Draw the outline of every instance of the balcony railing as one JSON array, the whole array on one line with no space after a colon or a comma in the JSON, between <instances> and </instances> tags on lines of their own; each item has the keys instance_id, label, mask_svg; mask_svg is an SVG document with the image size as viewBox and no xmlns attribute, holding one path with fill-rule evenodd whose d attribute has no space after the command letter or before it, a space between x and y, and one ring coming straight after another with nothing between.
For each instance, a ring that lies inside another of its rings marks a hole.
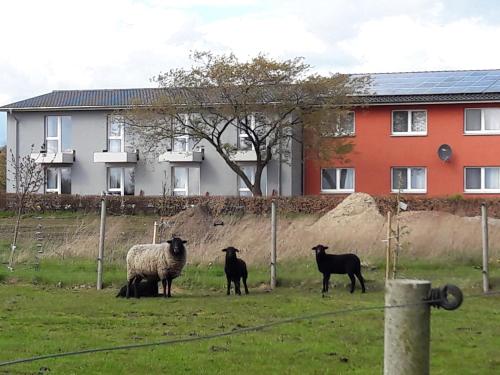
<instances>
[{"instance_id":1,"label":"balcony railing","mask_svg":"<svg viewBox=\"0 0 500 375\"><path fill-rule=\"evenodd\" d=\"M37 164L72 164L75 160L75 150L71 151L67 151L55 153L40 152L38 153L31 153L30 156Z\"/></svg>"},{"instance_id":2,"label":"balcony railing","mask_svg":"<svg viewBox=\"0 0 500 375\"><path fill-rule=\"evenodd\" d=\"M158 159L161 162L202 162L204 159L204 152L202 148L201 150L191 151L168 151L160 155Z\"/></svg>"},{"instance_id":3,"label":"balcony railing","mask_svg":"<svg viewBox=\"0 0 500 375\"><path fill-rule=\"evenodd\" d=\"M138 160L138 152L108 152L105 151L101 152L94 152L94 162L97 163L136 163Z\"/></svg>"}]
</instances>

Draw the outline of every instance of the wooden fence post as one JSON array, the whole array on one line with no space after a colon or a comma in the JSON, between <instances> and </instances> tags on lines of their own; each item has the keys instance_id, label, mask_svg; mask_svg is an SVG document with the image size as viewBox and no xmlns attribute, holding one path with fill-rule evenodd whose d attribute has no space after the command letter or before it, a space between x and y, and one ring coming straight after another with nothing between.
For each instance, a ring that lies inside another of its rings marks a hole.
<instances>
[{"instance_id":1,"label":"wooden fence post","mask_svg":"<svg viewBox=\"0 0 500 375\"><path fill-rule=\"evenodd\" d=\"M105 238L105 233L106 211L106 194L107 193L103 192L101 198L101 214L100 229L99 252L98 256L97 281L97 290L102 290L103 270L104 246Z\"/></svg>"},{"instance_id":2,"label":"wooden fence post","mask_svg":"<svg viewBox=\"0 0 500 375\"><path fill-rule=\"evenodd\" d=\"M276 260L277 256L276 254L277 240L277 236L276 229L277 231L276 208L276 202L273 200L271 204L271 267L270 274L271 272L270 278L271 276L270 285L271 289L276 289Z\"/></svg>"},{"instance_id":3,"label":"wooden fence post","mask_svg":"<svg viewBox=\"0 0 500 375\"><path fill-rule=\"evenodd\" d=\"M486 203L481 203L482 223L482 248L483 262L482 266L483 282L483 292L486 293L489 291L489 269L488 265L489 251L489 246L488 223L488 218L487 207Z\"/></svg>"}]
</instances>

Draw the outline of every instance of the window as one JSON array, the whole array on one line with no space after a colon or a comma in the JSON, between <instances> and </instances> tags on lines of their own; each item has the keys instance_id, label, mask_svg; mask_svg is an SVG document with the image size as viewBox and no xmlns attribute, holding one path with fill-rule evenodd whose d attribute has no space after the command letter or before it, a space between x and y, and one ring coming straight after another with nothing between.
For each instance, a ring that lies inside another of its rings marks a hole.
<instances>
[{"instance_id":1,"label":"window","mask_svg":"<svg viewBox=\"0 0 500 375\"><path fill-rule=\"evenodd\" d=\"M248 118L250 122L249 126L242 126L238 125L237 130L238 128L238 149L244 151L250 150L254 150L254 144L252 143L252 139L250 135L249 133L248 135L248 127L253 130L255 129L255 115L249 115Z\"/></svg>"},{"instance_id":2,"label":"window","mask_svg":"<svg viewBox=\"0 0 500 375\"><path fill-rule=\"evenodd\" d=\"M125 146L125 141L124 132L125 128L124 123L122 118L118 116L110 116L108 123L108 152L124 152Z\"/></svg>"},{"instance_id":3,"label":"window","mask_svg":"<svg viewBox=\"0 0 500 375\"><path fill-rule=\"evenodd\" d=\"M326 137L334 137L351 136L355 134L355 111L350 111L336 116L336 120L332 121L334 122L333 126L330 124L325 124L323 129L321 129L321 136Z\"/></svg>"},{"instance_id":4,"label":"window","mask_svg":"<svg viewBox=\"0 0 500 375\"><path fill-rule=\"evenodd\" d=\"M321 170L321 191L329 193L341 193L354 192L354 168L327 168Z\"/></svg>"},{"instance_id":5,"label":"window","mask_svg":"<svg viewBox=\"0 0 500 375\"><path fill-rule=\"evenodd\" d=\"M64 168L46 168L46 192L48 193L67 194L71 194L71 168L66 167Z\"/></svg>"},{"instance_id":6,"label":"window","mask_svg":"<svg viewBox=\"0 0 500 375\"><path fill-rule=\"evenodd\" d=\"M422 167L396 167L392 169L391 177L392 181L392 192L396 192L400 191L404 193L426 193L426 168Z\"/></svg>"},{"instance_id":7,"label":"window","mask_svg":"<svg viewBox=\"0 0 500 375\"><path fill-rule=\"evenodd\" d=\"M108 167L108 191L110 194L125 195L134 195L135 191L135 169L132 167Z\"/></svg>"},{"instance_id":8,"label":"window","mask_svg":"<svg viewBox=\"0 0 500 375\"><path fill-rule=\"evenodd\" d=\"M242 178L238 177L238 190L239 196L251 196L253 195L251 191L247 186ZM242 166L241 168L244 173L253 185L255 181L256 166Z\"/></svg>"},{"instance_id":9,"label":"window","mask_svg":"<svg viewBox=\"0 0 500 375\"><path fill-rule=\"evenodd\" d=\"M489 108L485 109L465 109L465 133L472 134L500 134L500 108Z\"/></svg>"},{"instance_id":10,"label":"window","mask_svg":"<svg viewBox=\"0 0 500 375\"><path fill-rule=\"evenodd\" d=\"M407 111L392 111L392 135L427 135L427 112L424 110L409 110Z\"/></svg>"},{"instance_id":11,"label":"window","mask_svg":"<svg viewBox=\"0 0 500 375\"><path fill-rule=\"evenodd\" d=\"M72 152L72 123L71 116L47 116L45 124L45 141L47 154L48 153Z\"/></svg>"},{"instance_id":12,"label":"window","mask_svg":"<svg viewBox=\"0 0 500 375\"><path fill-rule=\"evenodd\" d=\"M191 121L190 116L186 114L187 115L183 115L184 119L184 123L174 120L175 121L173 125L175 129L174 129L177 134L172 140L173 144L171 149L176 152L188 152L192 151L193 143L188 131L189 129L186 128L185 125L189 121ZM179 135L183 133L183 135Z\"/></svg>"},{"instance_id":13,"label":"window","mask_svg":"<svg viewBox=\"0 0 500 375\"><path fill-rule=\"evenodd\" d=\"M200 168L176 167L172 167L172 178L173 196L191 196L200 194Z\"/></svg>"},{"instance_id":14,"label":"window","mask_svg":"<svg viewBox=\"0 0 500 375\"><path fill-rule=\"evenodd\" d=\"M486 193L500 193L500 167L465 167L465 192Z\"/></svg>"},{"instance_id":15,"label":"window","mask_svg":"<svg viewBox=\"0 0 500 375\"><path fill-rule=\"evenodd\" d=\"M240 165L240 167L244 173L253 185L255 182L256 169L256 165ZM249 188L248 188L243 179L238 176L237 178L238 196L253 196L253 194ZM267 195L267 168L264 168L261 174L261 180L260 184L262 195Z\"/></svg>"}]
</instances>

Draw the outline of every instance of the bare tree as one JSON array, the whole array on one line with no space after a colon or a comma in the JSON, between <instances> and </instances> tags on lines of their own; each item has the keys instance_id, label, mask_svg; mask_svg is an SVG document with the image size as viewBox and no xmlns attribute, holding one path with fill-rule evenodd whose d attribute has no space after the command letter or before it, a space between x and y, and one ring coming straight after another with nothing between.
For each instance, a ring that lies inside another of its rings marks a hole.
<instances>
[{"instance_id":1,"label":"bare tree","mask_svg":"<svg viewBox=\"0 0 500 375\"><path fill-rule=\"evenodd\" d=\"M9 165L10 172L14 177L13 185L12 185L16 192L15 206L16 214L16 223L14 229L13 240L11 246L11 253L8 267L12 272L14 264L14 254L16 249L19 230L22 215L24 211L27 199L31 194L39 191L44 182L44 169L31 156L35 145L31 145L31 149L30 153L22 157L17 158L10 149L11 159Z\"/></svg>"},{"instance_id":2,"label":"bare tree","mask_svg":"<svg viewBox=\"0 0 500 375\"><path fill-rule=\"evenodd\" d=\"M157 154L165 150L165 144L177 137L188 136L197 142L204 140L216 150L229 166L241 179L255 196L261 196L261 178L264 168L277 155L284 161L288 161L291 141L302 142L302 132L321 133L322 127L336 127L338 117L350 107L358 94L363 93L369 80L365 77L355 77L339 74L324 76L309 73L310 66L304 63L302 58L280 61L260 55L244 63L233 55L214 55L208 52L195 52L191 57L195 65L188 69L174 69L159 75L154 79L160 86L162 94L155 98L149 106L139 103L123 114L128 127L135 135L136 142L143 152ZM242 148L256 152L256 167L254 180L249 178L233 156ZM352 147L345 148L346 140L339 137L338 142L342 147L331 145L330 150L340 155L351 151ZM227 140L239 133L245 144L238 145L234 136L234 143Z\"/></svg>"}]
</instances>

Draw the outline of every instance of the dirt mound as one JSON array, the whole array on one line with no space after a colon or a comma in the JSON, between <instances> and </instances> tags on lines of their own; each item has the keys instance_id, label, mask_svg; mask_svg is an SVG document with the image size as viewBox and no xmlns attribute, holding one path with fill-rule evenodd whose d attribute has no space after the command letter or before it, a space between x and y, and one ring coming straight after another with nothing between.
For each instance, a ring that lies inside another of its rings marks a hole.
<instances>
[{"instance_id":1,"label":"dirt mound","mask_svg":"<svg viewBox=\"0 0 500 375\"><path fill-rule=\"evenodd\" d=\"M308 230L312 241L318 243L323 243L329 246L337 248L341 251L357 252L359 251L369 253L378 247L379 243L382 238L384 222L384 218L379 212L375 201L370 195L363 193L353 193L346 198L335 208L323 216L313 225Z\"/></svg>"},{"instance_id":2,"label":"dirt mound","mask_svg":"<svg viewBox=\"0 0 500 375\"><path fill-rule=\"evenodd\" d=\"M375 201L369 194L363 193L353 193L343 200L339 205L329 212L323 216L322 220L329 220L343 217L347 216L364 215L373 215L378 217L382 217L381 216L378 210L377 205Z\"/></svg>"},{"instance_id":3,"label":"dirt mound","mask_svg":"<svg viewBox=\"0 0 500 375\"><path fill-rule=\"evenodd\" d=\"M172 217L163 219L163 226L161 236L163 238L169 238L173 235L179 236L187 240L192 244L196 244L208 239L214 228L214 219L205 205L199 205L187 209Z\"/></svg>"}]
</instances>

